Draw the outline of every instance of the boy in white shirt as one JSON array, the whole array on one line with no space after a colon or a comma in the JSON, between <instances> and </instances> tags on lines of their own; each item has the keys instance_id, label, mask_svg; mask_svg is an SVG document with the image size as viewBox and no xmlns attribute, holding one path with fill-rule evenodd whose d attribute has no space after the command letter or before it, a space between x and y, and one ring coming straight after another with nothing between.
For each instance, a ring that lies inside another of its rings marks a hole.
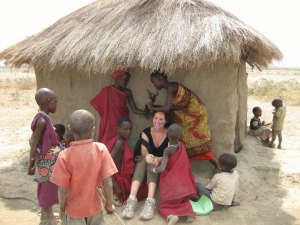
<instances>
[{"instance_id":1,"label":"boy in white shirt","mask_svg":"<svg viewBox=\"0 0 300 225\"><path fill-rule=\"evenodd\" d=\"M201 197L202 193L211 199L214 207L221 206L237 206L241 204L236 201L237 194L238 190L239 177L238 172L234 169L237 164L237 160L234 155L225 153L221 155L218 159L218 161L221 172L214 175L210 182L204 187L201 183L197 183L198 192Z\"/></svg>"}]
</instances>

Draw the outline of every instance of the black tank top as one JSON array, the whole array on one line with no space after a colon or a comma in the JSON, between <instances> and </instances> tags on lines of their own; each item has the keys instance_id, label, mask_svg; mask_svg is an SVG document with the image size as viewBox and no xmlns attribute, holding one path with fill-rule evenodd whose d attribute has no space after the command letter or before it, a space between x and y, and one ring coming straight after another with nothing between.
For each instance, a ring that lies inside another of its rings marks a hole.
<instances>
[{"instance_id":1,"label":"black tank top","mask_svg":"<svg viewBox=\"0 0 300 225\"><path fill-rule=\"evenodd\" d=\"M146 127L143 131L146 135L148 137L149 143L142 139L141 138L141 143L145 146L150 154L152 154L157 157L162 157L165 148L168 147L168 143L169 141L167 137L164 140L160 146L158 147L155 146L152 137L151 133L151 129L149 126L147 129Z\"/></svg>"}]
</instances>

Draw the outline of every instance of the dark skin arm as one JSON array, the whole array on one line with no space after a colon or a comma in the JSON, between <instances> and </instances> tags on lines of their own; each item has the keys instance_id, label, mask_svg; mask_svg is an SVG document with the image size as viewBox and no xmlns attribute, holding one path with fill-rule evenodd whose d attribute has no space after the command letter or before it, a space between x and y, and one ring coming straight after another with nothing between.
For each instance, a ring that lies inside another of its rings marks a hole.
<instances>
[{"instance_id":1,"label":"dark skin arm","mask_svg":"<svg viewBox=\"0 0 300 225\"><path fill-rule=\"evenodd\" d=\"M60 217L62 218L65 214L65 206L66 200L68 196L69 191L67 189L60 187L59 186L58 194L60 206Z\"/></svg>"},{"instance_id":2,"label":"dark skin arm","mask_svg":"<svg viewBox=\"0 0 300 225\"><path fill-rule=\"evenodd\" d=\"M29 141L30 147L30 152L28 170L27 175L34 175L35 171L36 161L35 159L37 151L37 147L40 139L41 139L46 126L46 122L44 118L42 117L40 117L37 122L36 125L36 127Z\"/></svg>"},{"instance_id":3,"label":"dark skin arm","mask_svg":"<svg viewBox=\"0 0 300 225\"><path fill-rule=\"evenodd\" d=\"M159 167L154 168L153 171L155 173L159 173L165 170L166 166L168 162L169 157L173 155L173 154L177 152L178 148L179 147L168 147L166 148L165 148L163 156Z\"/></svg>"},{"instance_id":4,"label":"dark skin arm","mask_svg":"<svg viewBox=\"0 0 300 225\"><path fill-rule=\"evenodd\" d=\"M107 177L103 182L103 190L105 198L105 210L106 210L108 214L113 214L115 210L115 208L113 204L113 190L112 188L113 186L111 177Z\"/></svg>"},{"instance_id":5,"label":"dark skin arm","mask_svg":"<svg viewBox=\"0 0 300 225\"><path fill-rule=\"evenodd\" d=\"M161 106L153 106L153 103L151 102L150 101L147 105L149 109L150 110L154 111L158 111L169 112L171 108L173 96L176 94L177 90L177 83L173 82L166 88L167 94L165 104Z\"/></svg>"},{"instance_id":6,"label":"dark skin arm","mask_svg":"<svg viewBox=\"0 0 300 225\"><path fill-rule=\"evenodd\" d=\"M117 140L114 145L112 150L110 154L113 159L118 170L119 172L121 168L121 166L124 150L124 146L121 140ZM115 191L118 196L120 195L122 191L118 185L114 177L115 176L110 177L112 178L113 187Z\"/></svg>"},{"instance_id":7,"label":"dark skin arm","mask_svg":"<svg viewBox=\"0 0 300 225\"><path fill-rule=\"evenodd\" d=\"M133 97L133 95L130 89L125 89L125 91L127 94L128 98L128 102L130 107L135 114L143 115L147 115L147 113L148 115L147 110L142 110L137 107Z\"/></svg>"}]
</instances>

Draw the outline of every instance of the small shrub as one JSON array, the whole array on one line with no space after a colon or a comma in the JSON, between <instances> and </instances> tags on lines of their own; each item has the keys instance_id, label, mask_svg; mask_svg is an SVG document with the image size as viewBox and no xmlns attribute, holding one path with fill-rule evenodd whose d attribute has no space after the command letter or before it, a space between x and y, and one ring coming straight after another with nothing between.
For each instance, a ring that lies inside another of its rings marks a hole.
<instances>
[{"instance_id":1,"label":"small shrub","mask_svg":"<svg viewBox=\"0 0 300 225\"><path fill-rule=\"evenodd\" d=\"M15 90L14 92L10 93L10 94L12 98L15 102L19 101L21 97L21 94L19 90Z\"/></svg>"},{"instance_id":2,"label":"small shrub","mask_svg":"<svg viewBox=\"0 0 300 225\"><path fill-rule=\"evenodd\" d=\"M31 90L35 88L36 83L34 78L30 77L21 77L23 78L19 78L15 79L15 84L18 89L23 90Z\"/></svg>"},{"instance_id":3,"label":"small shrub","mask_svg":"<svg viewBox=\"0 0 300 225\"><path fill-rule=\"evenodd\" d=\"M297 80L293 79L276 82L272 80L264 79L249 84L248 94L251 96L259 97L265 100L269 101L273 99L275 97L282 97L284 101L284 102L295 105L300 105L300 84Z\"/></svg>"}]
</instances>

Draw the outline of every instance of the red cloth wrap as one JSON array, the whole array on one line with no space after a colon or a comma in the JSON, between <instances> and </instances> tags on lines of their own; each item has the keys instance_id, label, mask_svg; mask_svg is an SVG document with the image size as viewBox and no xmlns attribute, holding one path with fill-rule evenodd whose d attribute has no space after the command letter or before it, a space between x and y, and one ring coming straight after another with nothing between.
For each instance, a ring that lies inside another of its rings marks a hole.
<instances>
[{"instance_id":1,"label":"red cloth wrap","mask_svg":"<svg viewBox=\"0 0 300 225\"><path fill-rule=\"evenodd\" d=\"M130 193L132 178L134 171L135 166L133 153L125 140L122 140L124 147L122 162L120 170L118 173L114 174L114 177L118 185L121 189L122 190L122 194L119 199L122 203L127 200L128 197ZM137 195L138 200L140 201L144 200L147 196L147 186L143 184L141 186ZM107 149L111 152L115 144L115 142L120 138L117 136L113 138L107 143Z\"/></svg>"},{"instance_id":2,"label":"red cloth wrap","mask_svg":"<svg viewBox=\"0 0 300 225\"><path fill-rule=\"evenodd\" d=\"M189 196L195 196L197 192L196 186L193 175L189 160L187 156L185 146L180 142L180 146L177 152L169 158L165 171L161 173L159 186L160 188L160 201L158 209L161 215L166 218L170 215L185 216L192 216L194 215L192 207L189 201Z\"/></svg>"},{"instance_id":3,"label":"red cloth wrap","mask_svg":"<svg viewBox=\"0 0 300 225\"><path fill-rule=\"evenodd\" d=\"M98 141L99 141L105 144L111 139L117 135L117 122L120 117L129 117L129 111L127 105L127 96L126 94L111 86L108 87L105 87L92 99L90 103L95 109L99 113L100 119L100 123L98 133Z\"/></svg>"}]
</instances>

